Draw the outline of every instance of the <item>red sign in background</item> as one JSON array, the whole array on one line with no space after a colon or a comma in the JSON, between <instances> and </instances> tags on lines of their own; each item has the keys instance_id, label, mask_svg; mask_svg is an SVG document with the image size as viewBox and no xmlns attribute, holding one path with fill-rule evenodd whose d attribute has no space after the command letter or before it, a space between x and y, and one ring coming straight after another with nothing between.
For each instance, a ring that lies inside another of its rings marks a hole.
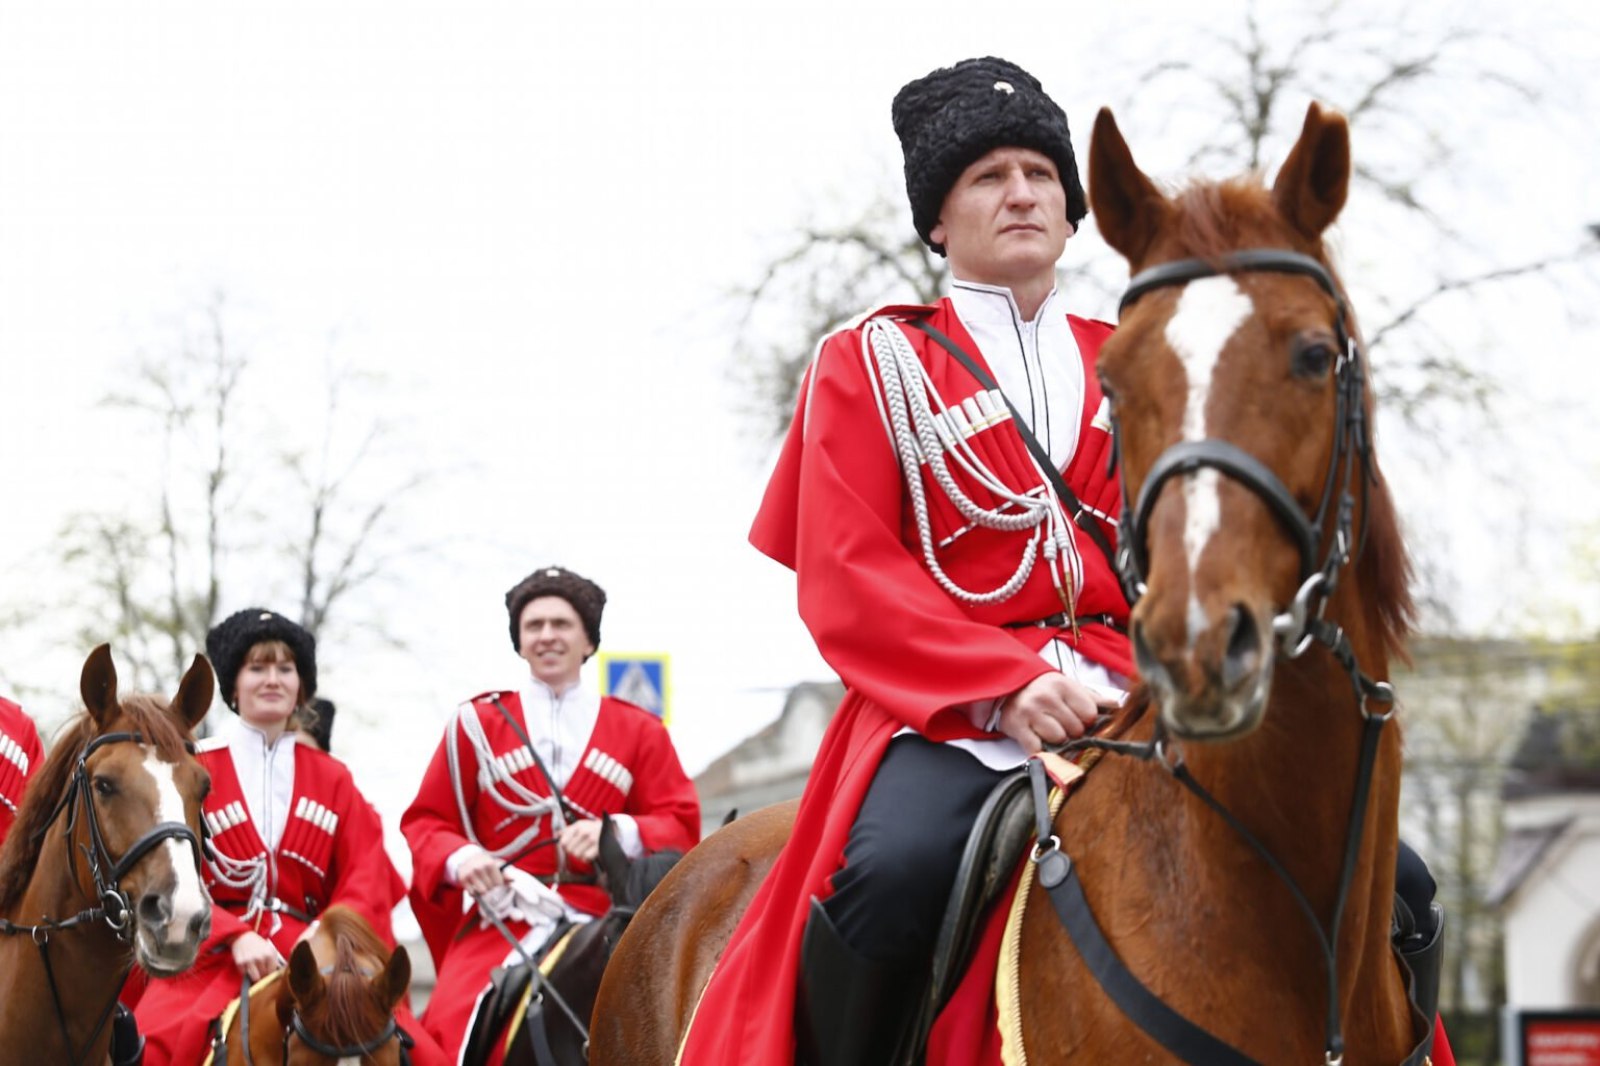
<instances>
[{"instance_id":1,"label":"red sign in background","mask_svg":"<svg viewBox=\"0 0 1600 1066\"><path fill-rule=\"evenodd\" d=\"M1523 1063L1527 1066L1600 1066L1600 1017L1586 1013L1569 1017L1524 1017L1522 1023Z\"/></svg>"}]
</instances>

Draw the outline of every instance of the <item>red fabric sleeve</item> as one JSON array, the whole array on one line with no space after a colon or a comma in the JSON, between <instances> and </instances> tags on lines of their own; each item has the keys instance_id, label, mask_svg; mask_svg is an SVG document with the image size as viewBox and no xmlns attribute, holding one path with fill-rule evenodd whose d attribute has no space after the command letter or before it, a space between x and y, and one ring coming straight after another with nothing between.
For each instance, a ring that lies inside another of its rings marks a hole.
<instances>
[{"instance_id":1,"label":"red fabric sleeve","mask_svg":"<svg viewBox=\"0 0 1600 1066\"><path fill-rule=\"evenodd\" d=\"M859 332L836 334L825 343L802 388L802 398L778 466L751 531L752 544L797 571L799 610L821 653L847 685L933 740L980 735L959 709L962 705L1011 693L1049 670L1048 664L1003 628L974 620L939 585L901 538L905 504L901 470L879 414L870 374L863 361Z\"/></svg>"},{"instance_id":2,"label":"red fabric sleeve","mask_svg":"<svg viewBox=\"0 0 1600 1066\"><path fill-rule=\"evenodd\" d=\"M700 836L700 805L694 786L683 770L666 728L661 722L644 712L638 712L638 743L633 785L628 794L624 811L635 820L644 847L650 852L672 849L686 851L698 843Z\"/></svg>"},{"instance_id":3,"label":"red fabric sleeve","mask_svg":"<svg viewBox=\"0 0 1600 1066\"><path fill-rule=\"evenodd\" d=\"M458 726L453 717L423 776L416 798L401 817L401 828L413 856L412 882L408 898L437 967L441 965L450 941L461 923L465 901L463 891L449 882L445 870L447 857L470 842L463 830L453 790L445 744ZM469 810L477 803L477 756L470 743L459 743L462 784Z\"/></svg>"},{"instance_id":4,"label":"red fabric sleeve","mask_svg":"<svg viewBox=\"0 0 1600 1066\"><path fill-rule=\"evenodd\" d=\"M399 899L394 887L398 878L383 846L383 828L376 810L359 791L341 764L342 780L336 792L341 801L330 874L333 886L327 905L343 904L359 912L387 944L393 945L392 912Z\"/></svg>"},{"instance_id":5,"label":"red fabric sleeve","mask_svg":"<svg viewBox=\"0 0 1600 1066\"><path fill-rule=\"evenodd\" d=\"M431 897L453 889L446 875L446 860L457 850L471 843L464 830L452 783L446 746L452 733L458 733L460 727L453 717L424 774L416 797L401 818L401 828L413 855L413 894ZM463 794L468 811L476 808L478 793L478 766L476 754L471 744L458 736L457 752L460 758L460 775Z\"/></svg>"}]
</instances>

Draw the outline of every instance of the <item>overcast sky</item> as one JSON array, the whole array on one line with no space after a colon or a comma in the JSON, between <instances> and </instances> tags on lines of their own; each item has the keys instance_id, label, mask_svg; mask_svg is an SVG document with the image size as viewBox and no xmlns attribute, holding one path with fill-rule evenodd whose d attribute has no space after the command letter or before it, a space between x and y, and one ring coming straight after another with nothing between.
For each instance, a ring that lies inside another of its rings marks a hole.
<instances>
[{"instance_id":1,"label":"overcast sky","mask_svg":"<svg viewBox=\"0 0 1600 1066\"><path fill-rule=\"evenodd\" d=\"M369 488L432 470L431 482L398 504L397 542L427 544L324 635L321 689L341 707L336 745L393 826L455 702L519 680L500 597L531 568L555 561L592 576L609 590L605 648L671 653L675 738L692 772L772 718L787 685L829 675L795 616L791 576L744 543L771 456L751 438L729 381L728 290L747 280L801 220L839 221L900 181L888 103L901 83L967 55L1003 54L1033 71L1068 112L1081 154L1094 109L1134 94L1127 71L1166 53L1195 58L1205 40L1178 27L1238 17L1232 3L784 5L470 3L72 4L0 2L0 598L41 613L0 637L0 672L47 719L72 708L84 649L65 641L83 578L53 563L53 541L69 513L89 509L148 514L159 451L149 424L99 403L126 386L136 357L174 351L187 318L222 291L232 343L252 358L238 448L247 453L304 444L319 414L326 361L380 377L347 393L346 425L388 424L387 446L362 468ZM1522 139L1504 114L1492 128L1508 138L1488 179L1503 191L1467 228L1498 227L1538 255L1566 247L1600 212L1591 112L1596 23L1573 6L1551 3L1493 15L1545 25L1562 99ZM1503 355L1530 365L1530 394L1511 408L1561 466L1539 542L1546 566L1560 571L1569 531L1594 520L1591 458L1573 458L1596 382L1592 326L1551 305L1513 307L1492 346L1525 334L1517 315L1561 320ZM232 572L224 613L255 602L294 611L292 574L259 567ZM1446 456L1412 467L1410 488L1502 499ZM1498 526L1483 526L1471 587L1501 596ZM294 504L282 484L263 483L244 492L251 514L280 515ZM1142 143L1125 124L1140 160L1160 174L1196 146ZM412 647L386 654L366 630L377 615ZM1556 399L1581 413L1546 428L1539 412ZM1067 256L1106 254L1087 230ZM1109 318L1115 309L1099 294L1082 312ZM1289 17L1290 5L1261 4L1262 19Z\"/></svg>"}]
</instances>

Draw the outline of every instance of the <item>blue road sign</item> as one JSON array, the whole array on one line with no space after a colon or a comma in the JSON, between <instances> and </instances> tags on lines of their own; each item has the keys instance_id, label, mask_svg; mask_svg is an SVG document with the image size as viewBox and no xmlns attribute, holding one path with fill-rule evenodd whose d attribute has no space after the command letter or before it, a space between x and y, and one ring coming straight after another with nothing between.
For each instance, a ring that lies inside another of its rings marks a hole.
<instances>
[{"instance_id":1,"label":"blue road sign","mask_svg":"<svg viewBox=\"0 0 1600 1066\"><path fill-rule=\"evenodd\" d=\"M602 694L622 699L644 708L670 724L669 656L664 653L599 652L598 657Z\"/></svg>"}]
</instances>

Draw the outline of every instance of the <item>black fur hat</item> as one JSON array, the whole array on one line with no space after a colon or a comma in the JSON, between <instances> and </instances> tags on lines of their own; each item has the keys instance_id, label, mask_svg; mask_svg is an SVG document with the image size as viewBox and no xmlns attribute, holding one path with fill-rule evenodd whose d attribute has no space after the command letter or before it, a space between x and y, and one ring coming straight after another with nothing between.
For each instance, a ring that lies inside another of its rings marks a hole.
<instances>
[{"instance_id":1,"label":"black fur hat","mask_svg":"<svg viewBox=\"0 0 1600 1066\"><path fill-rule=\"evenodd\" d=\"M906 84L895 96L892 107L893 126L902 146L906 184L917 234L941 256L945 249L931 239L947 194L964 169L996 147L1020 147L1042 152L1056 164L1066 196L1066 217L1076 227L1088 211L1078 172L1065 113L1043 90L1038 80L1016 65L995 56L965 60Z\"/></svg>"},{"instance_id":2,"label":"black fur hat","mask_svg":"<svg viewBox=\"0 0 1600 1066\"><path fill-rule=\"evenodd\" d=\"M260 607L251 607L234 613L211 629L206 639L206 653L217 673L220 691L226 703L237 712L235 686L238 673L250 649L258 643L274 640L282 641L292 652L301 684L298 702L302 705L309 704L315 693L317 680L316 643L313 635L303 627L283 616Z\"/></svg>"},{"instance_id":3,"label":"black fur hat","mask_svg":"<svg viewBox=\"0 0 1600 1066\"><path fill-rule=\"evenodd\" d=\"M520 618L528 602L543 596L556 596L566 600L574 609L582 622L591 645L598 650L600 642L600 624L606 600L606 593L592 581L562 567L546 567L535 571L520 581L504 595L509 615L509 627L512 646L520 654Z\"/></svg>"}]
</instances>

